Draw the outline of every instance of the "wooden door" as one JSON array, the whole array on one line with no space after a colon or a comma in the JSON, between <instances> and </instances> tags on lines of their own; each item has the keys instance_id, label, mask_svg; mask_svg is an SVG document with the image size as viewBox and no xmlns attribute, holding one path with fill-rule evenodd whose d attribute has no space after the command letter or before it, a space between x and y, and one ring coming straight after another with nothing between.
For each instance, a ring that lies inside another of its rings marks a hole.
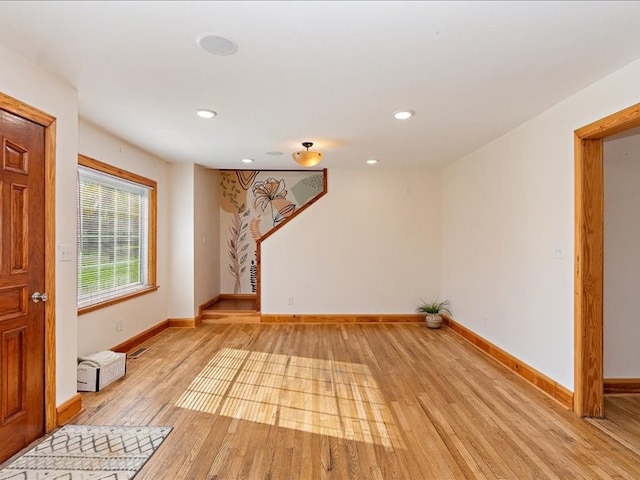
<instances>
[{"instance_id":1,"label":"wooden door","mask_svg":"<svg viewBox=\"0 0 640 480\"><path fill-rule=\"evenodd\" d=\"M0 109L0 146L2 150L0 168L0 394L0 463L45 433L45 378L44 369L45 347L45 309L42 301L35 302L30 298L34 292L44 293L44 249L45 245L44 214L44 160L45 128Z\"/></svg>"}]
</instances>

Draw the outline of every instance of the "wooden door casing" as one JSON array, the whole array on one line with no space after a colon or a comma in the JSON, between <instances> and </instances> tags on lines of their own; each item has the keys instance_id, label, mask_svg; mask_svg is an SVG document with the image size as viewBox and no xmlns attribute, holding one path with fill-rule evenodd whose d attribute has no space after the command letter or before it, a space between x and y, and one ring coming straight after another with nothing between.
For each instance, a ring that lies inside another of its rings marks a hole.
<instances>
[{"instance_id":1,"label":"wooden door casing","mask_svg":"<svg viewBox=\"0 0 640 480\"><path fill-rule=\"evenodd\" d=\"M604 417L603 345L604 317L603 313L604 297L604 198L603 140L611 136L640 126L640 102L574 131L575 155L575 257L574 356L575 360L574 385L574 412L581 417Z\"/></svg>"},{"instance_id":2,"label":"wooden door casing","mask_svg":"<svg viewBox=\"0 0 640 480\"><path fill-rule=\"evenodd\" d=\"M0 109L0 358L0 462L42 435L45 431L45 309L42 302L34 303L29 299L34 291L44 292L45 283L45 211L45 127Z\"/></svg>"}]
</instances>

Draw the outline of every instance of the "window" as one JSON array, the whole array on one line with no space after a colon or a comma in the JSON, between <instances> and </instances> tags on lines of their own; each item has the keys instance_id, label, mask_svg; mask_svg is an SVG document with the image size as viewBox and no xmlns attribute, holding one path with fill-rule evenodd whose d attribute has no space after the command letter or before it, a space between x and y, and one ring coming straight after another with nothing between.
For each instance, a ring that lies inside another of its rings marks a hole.
<instances>
[{"instance_id":1,"label":"window","mask_svg":"<svg viewBox=\"0 0 640 480\"><path fill-rule=\"evenodd\" d=\"M155 242L156 182L79 154L78 167L78 286L77 299L79 314L91 311L155 289Z\"/></svg>"}]
</instances>

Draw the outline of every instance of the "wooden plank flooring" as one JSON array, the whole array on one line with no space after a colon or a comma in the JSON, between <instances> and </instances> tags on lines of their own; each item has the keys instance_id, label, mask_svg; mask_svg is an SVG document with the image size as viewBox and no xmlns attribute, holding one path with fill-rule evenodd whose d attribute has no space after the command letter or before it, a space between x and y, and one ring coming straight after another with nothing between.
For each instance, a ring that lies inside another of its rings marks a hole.
<instances>
[{"instance_id":1,"label":"wooden plank flooring","mask_svg":"<svg viewBox=\"0 0 640 480\"><path fill-rule=\"evenodd\" d=\"M261 315L256 311L257 301L255 298L221 298L211 305L206 309L202 311L202 319L203 323L223 324L228 323L261 323Z\"/></svg>"},{"instance_id":2,"label":"wooden plank flooring","mask_svg":"<svg viewBox=\"0 0 640 480\"><path fill-rule=\"evenodd\" d=\"M129 360L127 376L98 393L82 393L85 410L72 422L90 424L169 425L175 428L135 480L226 479L272 480L369 479L439 480L454 479L640 479L640 457L591 423L582 420L468 344L449 329L429 330L421 324L330 325L260 324L204 325L196 329L169 329L143 345L150 349L136 359Z\"/></svg>"},{"instance_id":3,"label":"wooden plank flooring","mask_svg":"<svg viewBox=\"0 0 640 480\"><path fill-rule=\"evenodd\" d=\"M256 308L257 302L255 298L222 298L217 301L213 304L208 307L207 310L214 311L251 311L255 312Z\"/></svg>"},{"instance_id":4,"label":"wooden plank flooring","mask_svg":"<svg viewBox=\"0 0 640 480\"><path fill-rule=\"evenodd\" d=\"M589 419L588 421L611 437L640 456L640 394L613 394L605 396L605 418L601 419Z\"/></svg>"}]
</instances>

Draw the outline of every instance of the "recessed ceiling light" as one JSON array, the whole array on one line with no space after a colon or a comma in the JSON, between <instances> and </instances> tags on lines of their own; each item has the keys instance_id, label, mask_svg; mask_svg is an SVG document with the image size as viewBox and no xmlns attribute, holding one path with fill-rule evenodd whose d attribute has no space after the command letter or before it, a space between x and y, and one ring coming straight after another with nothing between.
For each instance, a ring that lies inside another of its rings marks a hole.
<instances>
[{"instance_id":1,"label":"recessed ceiling light","mask_svg":"<svg viewBox=\"0 0 640 480\"><path fill-rule=\"evenodd\" d=\"M252 163L254 160L250 158L243 158L241 161L244 163Z\"/></svg>"},{"instance_id":2,"label":"recessed ceiling light","mask_svg":"<svg viewBox=\"0 0 640 480\"><path fill-rule=\"evenodd\" d=\"M372 165L378 163L378 160L376 159L370 159L366 160L366 163L370 165Z\"/></svg>"},{"instance_id":3,"label":"recessed ceiling light","mask_svg":"<svg viewBox=\"0 0 640 480\"><path fill-rule=\"evenodd\" d=\"M235 54L239 48L237 42L231 38L227 36L219 34L203 34L197 41L198 45L207 52L214 55L226 56Z\"/></svg>"},{"instance_id":4,"label":"recessed ceiling light","mask_svg":"<svg viewBox=\"0 0 640 480\"><path fill-rule=\"evenodd\" d=\"M218 114L215 111L211 110L204 109L200 109L196 111L196 115L200 117L200 118L209 119L214 117Z\"/></svg>"},{"instance_id":5,"label":"recessed ceiling light","mask_svg":"<svg viewBox=\"0 0 640 480\"><path fill-rule=\"evenodd\" d=\"M415 115L415 112L411 110L400 110L402 111L397 111L393 114L396 119L401 120L405 120L410 118Z\"/></svg>"}]
</instances>

